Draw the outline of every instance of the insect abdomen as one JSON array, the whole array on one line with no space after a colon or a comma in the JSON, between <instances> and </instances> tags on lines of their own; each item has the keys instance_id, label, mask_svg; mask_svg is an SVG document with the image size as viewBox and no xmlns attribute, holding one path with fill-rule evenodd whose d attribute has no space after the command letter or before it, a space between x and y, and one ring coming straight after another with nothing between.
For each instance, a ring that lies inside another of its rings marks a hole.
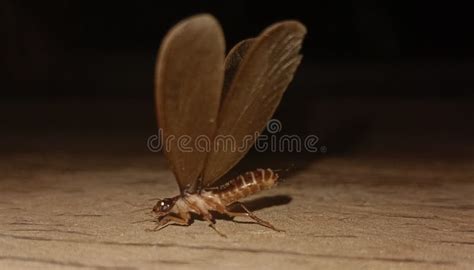
<instances>
[{"instance_id":1,"label":"insect abdomen","mask_svg":"<svg viewBox=\"0 0 474 270\"><path fill-rule=\"evenodd\" d=\"M241 199L256 193L262 190L269 189L275 185L279 177L277 173L270 169L257 169L257 170L246 173L235 178L231 180L227 183L223 185L218 187L213 193L220 198L220 199L226 206Z\"/></svg>"}]
</instances>

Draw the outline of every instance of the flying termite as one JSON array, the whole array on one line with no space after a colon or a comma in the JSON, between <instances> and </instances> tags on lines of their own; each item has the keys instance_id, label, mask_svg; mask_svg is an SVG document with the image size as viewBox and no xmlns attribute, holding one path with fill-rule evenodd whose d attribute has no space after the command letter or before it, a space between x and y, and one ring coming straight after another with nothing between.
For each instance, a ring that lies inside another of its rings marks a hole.
<instances>
[{"instance_id":1,"label":"flying termite","mask_svg":"<svg viewBox=\"0 0 474 270\"><path fill-rule=\"evenodd\" d=\"M186 135L191 146L203 137L212 139L218 136L231 136L235 142L242 142L246 136L261 132L275 111L302 58L300 51L306 31L305 26L299 22L290 20L276 23L268 27L257 37L244 40L239 43L225 56L225 44L223 32L219 23L212 15L203 14L190 17L180 22L169 31L163 40L158 53L155 75L155 92L158 123L162 131L163 140L170 144L164 147L164 153L169 163L179 187L180 193L175 197L158 200L153 209L156 219L157 225L154 231L160 230L169 225L190 225L192 213L206 221L220 236L226 236L215 227L214 212L231 217L244 216L253 219L256 223L277 231L281 231L270 223L259 218L246 208L239 200L275 185L280 177L273 169L259 169L245 173L222 185L213 185L241 160L254 144L256 138L238 151L211 146L212 151L198 151L194 148L183 150L178 140L166 140L172 136L176 138ZM242 212L232 211L231 205L240 205Z\"/></svg>"}]
</instances>

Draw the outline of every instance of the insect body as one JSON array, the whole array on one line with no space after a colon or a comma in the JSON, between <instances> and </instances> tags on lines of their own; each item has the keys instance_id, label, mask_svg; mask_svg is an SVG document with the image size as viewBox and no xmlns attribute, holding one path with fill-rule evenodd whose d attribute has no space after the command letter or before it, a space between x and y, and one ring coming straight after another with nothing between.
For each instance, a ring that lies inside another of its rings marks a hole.
<instances>
[{"instance_id":1,"label":"insect body","mask_svg":"<svg viewBox=\"0 0 474 270\"><path fill-rule=\"evenodd\" d=\"M270 169L258 169L252 172L248 172L243 175L241 175L225 184L214 189L213 190L211 196L216 197L225 205L229 205L237 201L242 198L252 195L262 190L268 189L274 186L278 179L278 175Z\"/></svg>"},{"instance_id":2,"label":"insect body","mask_svg":"<svg viewBox=\"0 0 474 270\"><path fill-rule=\"evenodd\" d=\"M257 217L252 213L242 204L238 202L239 199L244 198L265 189L269 189L277 183L278 175L270 169L260 169L241 175L225 184L214 188L207 188L196 194L189 194L179 195L173 198L158 201L153 210L159 216L164 216L159 223L159 227L168 225L171 220L179 224L188 225L191 217L190 213L194 213L204 218L215 229L211 212L215 212L233 217L240 216L247 216L253 219L257 222L262 225L278 231L273 225ZM234 212L227 208L236 202L246 212ZM220 234L222 234L216 230Z\"/></svg>"},{"instance_id":3,"label":"insect body","mask_svg":"<svg viewBox=\"0 0 474 270\"><path fill-rule=\"evenodd\" d=\"M258 218L238 201L261 190L270 188L275 185L278 175L270 169L259 169L242 175L221 186L212 185L231 169L250 150L256 139L249 141L248 136L261 132L276 109L302 58L299 53L306 30L301 23L294 21L284 21L271 25L258 36L238 43L225 57L225 43L221 27L214 17L205 14L191 17L174 26L165 37L159 50L155 78L155 89L158 120L166 144L164 153L169 162L180 189L180 194L175 197L159 200L153 209L158 218L157 231L172 223L189 226L192 212L205 220L216 230L212 213L217 212L231 217L246 216L267 227L277 230L273 225ZM221 136L230 136L237 147L230 149L221 148L216 139ZM232 204L238 204L245 212L234 212L229 209ZM202 138L207 139L210 151L202 151ZM185 150L179 140L185 136L187 144Z\"/></svg>"}]
</instances>

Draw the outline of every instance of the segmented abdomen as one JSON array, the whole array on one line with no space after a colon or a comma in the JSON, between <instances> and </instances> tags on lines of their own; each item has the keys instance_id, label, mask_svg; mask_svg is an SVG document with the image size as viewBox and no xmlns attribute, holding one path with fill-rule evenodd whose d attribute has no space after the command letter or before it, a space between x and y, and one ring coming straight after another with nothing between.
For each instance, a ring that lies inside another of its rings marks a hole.
<instances>
[{"instance_id":1,"label":"segmented abdomen","mask_svg":"<svg viewBox=\"0 0 474 270\"><path fill-rule=\"evenodd\" d=\"M221 201L226 205L228 205L239 200L240 199L249 196L258 192L262 190L269 189L275 185L279 177L277 173L270 169L258 169L254 171L248 172L235 178L231 180L227 183L212 190L213 194L220 198Z\"/></svg>"}]
</instances>

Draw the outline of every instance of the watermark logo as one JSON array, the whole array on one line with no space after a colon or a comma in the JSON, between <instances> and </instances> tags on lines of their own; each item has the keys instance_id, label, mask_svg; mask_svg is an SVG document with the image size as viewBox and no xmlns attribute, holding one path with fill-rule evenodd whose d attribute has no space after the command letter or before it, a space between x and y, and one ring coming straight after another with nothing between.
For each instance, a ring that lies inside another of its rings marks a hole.
<instances>
[{"instance_id":1,"label":"watermark logo","mask_svg":"<svg viewBox=\"0 0 474 270\"><path fill-rule=\"evenodd\" d=\"M282 122L276 119L271 119L266 126L266 134L261 134L257 132L253 134L247 135L242 138L237 138L231 135L219 135L212 138L205 135L200 135L194 138L188 135L175 136L171 134L165 138L162 128L158 129L158 133L148 137L147 144L148 149L153 152L168 151L173 147L177 147L181 152L194 152L192 151L203 152L219 151L226 152L243 152L247 151L249 147L253 145L254 149L259 152L264 152L268 151L275 152L292 152L327 153L327 148L323 145L319 145L319 137L315 135L300 136L295 134L279 134L283 129Z\"/></svg>"}]
</instances>

